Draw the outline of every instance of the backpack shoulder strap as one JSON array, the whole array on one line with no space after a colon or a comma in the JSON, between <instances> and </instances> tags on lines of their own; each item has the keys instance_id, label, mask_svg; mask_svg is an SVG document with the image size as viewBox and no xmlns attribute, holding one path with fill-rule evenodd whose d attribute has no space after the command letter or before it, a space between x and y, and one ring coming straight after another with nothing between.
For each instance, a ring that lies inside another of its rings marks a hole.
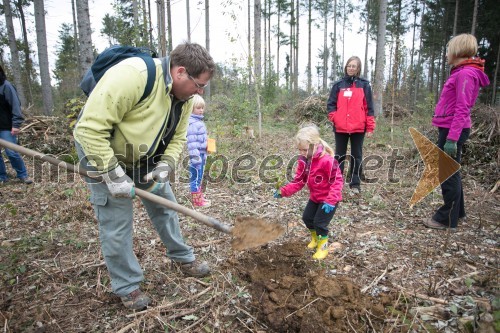
<instances>
[{"instance_id":1,"label":"backpack shoulder strap","mask_svg":"<svg viewBox=\"0 0 500 333\"><path fill-rule=\"evenodd\" d=\"M146 97L150 95L152 91L156 77L156 65L152 57L148 56L144 56L146 57L140 57L145 61L147 68L147 81L145 89L143 94L139 101L139 103L143 101Z\"/></svg>"}]
</instances>

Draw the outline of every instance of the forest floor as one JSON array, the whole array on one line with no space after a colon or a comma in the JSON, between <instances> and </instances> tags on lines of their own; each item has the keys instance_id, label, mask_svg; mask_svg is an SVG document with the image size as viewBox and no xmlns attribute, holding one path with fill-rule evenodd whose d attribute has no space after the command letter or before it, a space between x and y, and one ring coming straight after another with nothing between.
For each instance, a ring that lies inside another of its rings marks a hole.
<instances>
[{"instance_id":1,"label":"forest floor","mask_svg":"<svg viewBox=\"0 0 500 333\"><path fill-rule=\"evenodd\" d=\"M218 134L219 153L227 157L229 167L225 173L220 164L214 164L209 174L215 181L207 183L206 192L212 206L198 210L230 225L239 216L259 217L284 226L285 234L266 245L243 251L231 249L231 237L180 214L180 224L187 243L194 247L197 258L208 261L212 268L211 276L200 279L184 277L165 256L165 248L154 230L140 201L136 198L134 248L146 276L142 288L153 298L153 304L145 311L135 312L126 310L111 291L109 277L99 248L98 227L88 198L89 193L81 177L54 177L45 165L42 169L26 158L30 172L35 172L35 184L28 186L14 180L0 187L0 319L4 332L337 332L494 332L499 329L500 298L499 289L499 197L490 184L484 184L470 176L466 165L462 171L466 201L467 219L461 223L456 233L427 229L421 223L442 203L439 188L411 209L408 204L424 167L411 143L406 124L400 123L402 145L390 142L381 133L365 141L365 156L380 156L384 163L379 168L365 171L367 179L379 179L363 185L361 195L354 194L345 186L342 201L330 226L330 254L321 263L312 259L312 252L306 248L308 234L301 221L301 214L309 196L306 188L292 198L274 199L272 194L277 181L264 178L283 177L285 168L265 171L260 167L266 156L280 155L286 163L296 154L293 139L296 128L278 127L265 131L261 140ZM177 181L173 186L178 202L191 208L188 183ZM404 158L392 167L390 161L395 149ZM324 138L332 144L331 133L325 131ZM251 167L251 159L243 156L254 156L257 166ZM235 164L241 165L237 173Z\"/></svg>"}]
</instances>

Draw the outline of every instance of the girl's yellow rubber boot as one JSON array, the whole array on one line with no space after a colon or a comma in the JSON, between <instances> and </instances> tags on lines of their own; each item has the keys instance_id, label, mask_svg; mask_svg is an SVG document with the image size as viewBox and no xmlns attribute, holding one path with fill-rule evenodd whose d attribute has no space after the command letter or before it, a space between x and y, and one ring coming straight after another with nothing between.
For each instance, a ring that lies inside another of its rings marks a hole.
<instances>
[{"instance_id":1,"label":"girl's yellow rubber boot","mask_svg":"<svg viewBox=\"0 0 500 333\"><path fill-rule=\"evenodd\" d=\"M309 231L311 235L311 240L309 244L306 246L310 249L315 249L317 246L317 234L315 230L309 229Z\"/></svg>"},{"instance_id":2,"label":"girl's yellow rubber boot","mask_svg":"<svg viewBox=\"0 0 500 333\"><path fill-rule=\"evenodd\" d=\"M313 259L323 260L328 254L328 236L317 236L317 248L316 252L313 256Z\"/></svg>"}]
</instances>

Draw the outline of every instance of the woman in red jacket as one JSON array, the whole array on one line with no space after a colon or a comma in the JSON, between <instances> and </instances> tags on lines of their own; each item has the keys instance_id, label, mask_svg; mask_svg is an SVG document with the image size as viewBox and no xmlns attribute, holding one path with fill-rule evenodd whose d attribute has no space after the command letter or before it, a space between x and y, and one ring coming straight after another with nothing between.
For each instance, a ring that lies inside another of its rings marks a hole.
<instances>
[{"instance_id":1,"label":"woman in red jacket","mask_svg":"<svg viewBox=\"0 0 500 333\"><path fill-rule=\"evenodd\" d=\"M334 84L331 90L327 106L329 120L332 122L335 136L335 157L339 162L341 171L343 174L344 162L346 155L348 142L350 141L351 147L351 157L350 170L351 176L350 187L354 193L360 193L360 176L362 160L362 149L365 133L367 137L371 137L375 128L375 122L371 88L368 80L359 77L361 72L361 60L356 55L348 59L344 69L345 77Z\"/></svg>"},{"instance_id":2,"label":"woman in red jacket","mask_svg":"<svg viewBox=\"0 0 500 333\"><path fill-rule=\"evenodd\" d=\"M324 259L328 253L328 226L334 215L337 207L342 198L342 192L343 182L338 163L333 156L334 153L332 149L325 141L321 139L318 128L312 124L299 130L296 136L296 140L299 156L297 168L294 180L276 191L274 196L278 198L291 196L300 190L307 184L310 191L310 197L303 214L302 218L311 235L311 241L306 247L317 250L313 256L314 259Z\"/></svg>"}]
</instances>

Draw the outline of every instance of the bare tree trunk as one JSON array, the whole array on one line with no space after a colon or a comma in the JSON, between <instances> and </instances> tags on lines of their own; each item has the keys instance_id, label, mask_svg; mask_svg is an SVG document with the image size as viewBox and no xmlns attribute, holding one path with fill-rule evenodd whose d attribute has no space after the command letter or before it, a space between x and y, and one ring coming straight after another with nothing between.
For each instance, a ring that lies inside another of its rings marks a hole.
<instances>
[{"instance_id":1,"label":"bare tree trunk","mask_svg":"<svg viewBox=\"0 0 500 333\"><path fill-rule=\"evenodd\" d=\"M336 50L337 42L336 44L337 38L337 0L334 0L334 14L333 12L334 17L333 24L334 22L333 33L333 46L332 55L333 59L332 64L333 62L332 71L332 76L333 80L331 81L335 81L336 72L337 68L337 48Z\"/></svg>"},{"instance_id":2,"label":"bare tree trunk","mask_svg":"<svg viewBox=\"0 0 500 333\"><path fill-rule=\"evenodd\" d=\"M416 68L415 73L415 85L413 97L413 101L412 105L415 105L418 96L418 92L420 87L420 82L419 73L421 62L422 46L423 40L422 36L423 26L423 20L425 13L426 6L424 0L422 3L422 12L420 28L420 37L419 50Z\"/></svg>"},{"instance_id":3,"label":"bare tree trunk","mask_svg":"<svg viewBox=\"0 0 500 333\"><path fill-rule=\"evenodd\" d=\"M23 49L25 57L25 62L26 82L27 95L26 98L28 103L33 101L32 86L32 75L34 72L33 67L33 63L30 57L31 50L30 50L25 17L23 7L24 1L18 1L14 3L19 12L20 16L22 30L23 40Z\"/></svg>"},{"instance_id":4,"label":"bare tree trunk","mask_svg":"<svg viewBox=\"0 0 500 333\"><path fill-rule=\"evenodd\" d=\"M296 23L294 27L295 34L294 43L294 74L293 78L294 82L294 99L298 98L298 83L299 71L298 67L299 55L300 37L299 39L300 31L300 0L296 0L295 21Z\"/></svg>"},{"instance_id":5,"label":"bare tree trunk","mask_svg":"<svg viewBox=\"0 0 500 333\"><path fill-rule=\"evenodd\" d=\"M478 6L478 0L475 0L474 3L473 18L471 30L471 34L474 35L475 35L476 28L477 24L477 20Z\"/></svg>"},{"instance_id":6,"label":"bare tree trunk","mask_svg":"<svg viewBox=\"0 0 500 333\"><path fill-rule=\"evenodd\" d=\"M290 5L290 28L289 32L290 40L289 50L290 58L289 66L290 74L289 80L290 86L289 85L290 92L293 92L294 88L294 57L294 35L295 37L294 30L295 20L294 16L295 6L295 1L300 1L298 0L291 0Z\"/></svg>"},{"instance_id":7,"label":"bare tree trunk","mask_svg":"<svg viewBox=\"0 0 500 333\"><path fill-rule=\"evenodd\" d=\"M255 83L255 87L257 107L258 116L259 136L259 140L262 135L262 123L261 108L260 97L261 75L261 0L254 0L254 65Z\"/></svg>"},{"instance_id":8,"label":"bare tree trunk","mask_svg":"<svg viewBox=\"0 0 500 333\"><path fill-rule=\"evenodd\" d=\"M143 45L148 45L149 48L152 49L149 43L148 32L150 26L150 22L148 22L147 15L148 13L145 0L141 1L142 12L142 16L143 24L142 29L143 27L142 33Z\"/></svg>"},{"instance_id":9,"label":"bare tree trunk","mask_svg":"<svg viewBox=\"0 0 500 333\"><path fill-rule=\"evenodd\" d=\"M387 0L380 0L378 29L377 38L376 58L375 75L373 95L374 105L374 112L376 116L380 115L382 113L383 97L383 87L385 52L385 41L387 18Z\"/></svg>"},{"instance_id":10,"label":"bare tree trunk","mask_svg":"<svg viewBox=\"0 0 500 333\"><path fill-rule=\"evenodd\" d=\"M133 21L133 26L134 24L133 31L134 34L133 39L134 41L136 46L138 46L142 45L142 42L140 37L139 22L139 16L138 5L137 0L132 0Z\"/></svg>"},{"instance_id":11,"label":"bare tree trunk","mask_svg":"<svg viewBox=\"0 0 500 333\"><path fill-rule=\"evenodd\" d=\"M345 38L346 20L347 22L346 13L346 1L348 0L343 0L342 4L343 4L342 10L343 8L342 23L342 58L341 63L344 64L345 62Z\"/></svg>"},{"instance_id":12,"label":"bare tree trunk","mask_svg":"<svg viewBox=\"0 0 500 333\"><path fill-rule=\"evenodd\" d=\"M189 0L186 0L186 5L187 27L187 41L190 42L191 42L191 34L190 17L190 9Z\"/></svg>"},{"instance_id":13,"label":"bare tree trunk","mask_svg":"<svg viewBox=\"0 0 500 333\"><path fill-rule=\"evenodd\" d=\"M19 54L16 41L11 9L9 0L4 0L3 2L6 21L6 25L9 39L9 46L11 54L12 68L13 74L13 78L18 94L20 100L22 105L26 105L26 100L24 88L22 83L21 68L19 58Z\"/></svg>"},{"instance_id":14,"label":"bare tree trunk","mask_svg":"<svg viewBox=\"0 0 500 333\"><path fill-rule=\"evenodd\" d=\"M150 49L153 49L153 32L151 14L151 2L152 1L148 0L148 18L149 36L149 45Z\"/></svg>"},{"instance_id":15,"label":"bare tree trunk","mask_svg":"<svg viewBox=\"0 0 500 333\"><path fill-rule=\"evenodd\" d=\"M268 58L267 62L268 70L268 75L272 75L272 61L271 42L271 0L267 0L268 11L268 18L267 16L268 24L268 33L267 40L268 48L267 46L268 52Z\"/></svg>"},{"instance_id":16,"label":"bare tree trunk","mask_svg":"<svg viewBox=\"0 0 500 333\"><path fill-rule=\"evenodd\" d=\"M172 29L173 31L171 16L171 0L167 0L166 5L167 3L167 14L168 34L168 39L167 50L169 54L171 52L173 48L172 41Z\"/></svg>"},{"instance_id":17,"label":"bare tree trunk","mask_svg":"<svg viewBox=\"0 0 500 333\"><path fill-rule=\"evenodd\" d=\"M499 43L497 54L497 58L496 62L495 71L492 88L492 101L491 103L493 106L496 105L496 98L497 80L499 70L500 62L500 40Z\"/></svg>"},{"instance_id":18,"label":"bare tree trunk","mask_svg":"<svg viewBox=\"0 0 500 333\"><path fill-rule=\"evenodd\" d=\"M435 75L435 69L436 63L435 65L436 57L435 51L434 49L431 55L429 71L428 77L429 77L428 91L431 93L432 93L434 89Z\"/></svg>"},{"instance_id":19,"label":"bare tree trunk","mask_svg":"<svg viewBox=\"0 0 500 333\"><path fill-rule=\"evenodd\" d=\"M323 92L327 91L328 68L328 15L328 11L326 7L327 6L325 3L323 22L323 52L324 50L323 59L323 71L322 90ZM333 40L336 40L335 36Z\"/></svg>"},{"instance_id":20,"label":"bare tree trunk","mask_svg":"<svg viewBox=\"0 0 500 333\"><path fill-rule=\"evenodd\" d=\"M258 86L260 86L261 74L261 0L254 0L254 59L254 69L255 81Z\"/></svg>"},{"instance_id":21,"label":"bare tree trunk","mask_svg":"<svg viewBox=\"0 0 500 333\"><path fill-rule=\"evenodd\" d=\"M94 59L93 50L92 40L91 36L92 32L91 28L89 11L88 0L76 0L77 15L78 27L79 39L78 37L79 45L79 67L80 77L84 77L83 76L91 66Z\"/></svg>"},{"instance_id":22,"label":"bare tree trunk","mask_svg":"<svg viewBox=\"0 0 500 333\"><path fill-rule=\"evenodd\" d=\"M263 37L264 43L263 41L264 47L263 55L264 63L265 64L266 64L268 58L267 51L267 15L268 17L267 8L267 4L268 0L264 0L263 20L264 24L264 30ZM264 73L263 74L263 82L266 82L267 78L267 66L265 65L264 64L263 69Z\"/></svg>"},{"instance_id":23,"label":"bare tree trunk","mask_svg":"<svg viewBox=\"0 0 500 333\"><path fill-rule=\"evenodd\" d=\"M210 7L209 0L205 0L205 38L206 36L205 42L205 46L208 52L210 52L210 29L209 31L210 23ZM204 94L206 99L210 100L211 96L211 88L210 81L209 83L205 90Z\"/></svg>"},{"instance_id":24,"label":"bare tree trunk","mask_svg":"<svg viewBox=\"0 0 500 333\"><path fill-rule=\"evenodd\" d=\"M312 0L308 0L308 53L307 74L307 93L311 95L312 87L312 73L311 68L312 54L311 50L312 46L312 42L311 38L312 32Z\"/></svg>"},{"instance_id":25,"label":"bare tree trunk","mask_svg":"<svg viewBox=\"0 0 500 333\"><path fill-rule=\"evenodd\" d=\"M455 36L456 36L457 32L457 26L459 11L459 0L456 0L455 9L455 13L453 29L452 35Z\"/></svg>"},{"instance_id":26,"label":"bare tree trunk","mask_svg":"<svg viewBox=\"0 0 500 333\"><path fill-rule=\"evenodd\" d=\"M74 59L78 59L79 57L79 50L78 27L76 7L75 0L71 0L72 6L73 29L74 47ZM74 79L74 83L73 83L75 87L79 85L78 84L80 77L75 75ZM76 98L76 91L74 95Z\"/></svg>"},{"instance_id":27,"label":"bare tree trunk","mask_svg":"<svg viewBox=\"0 0 500 333\"><path fill-rule=\"evenodd\" d=\"M47 47L47 43L45 21L44 0L35 0L34 3L35 20L37 41L40 72L42 95L43 98L44 114L48 116L52 115L53 107L52 89L50 79L49 65Z\"/></svg>"},{"instance_id":28,"label":"bare tree trunk","mask_svg":"<svg viewBox=\"0 0 500 333\"><path fill-rule=\"evenodd\" d=\"M247 23L247 29L248 33L247 38L248 58L247 62L248 78L248 86L249 96L251 91L252 77L252 63L253 63L252 59L251 34L251 0L248 0L247 3L248 8Z\"/></svg>"},{"instance_id":29,"label":"bare tree trunk","mask_svg":"<svg viewBox=\"0 0 500 333\"><path fill-rule=\"evenodd\" d=\"M280 32L281 34L280 28L281 8L281 3L282 2L278 1L277 14L277 20L278 18L277 27L277 50L276 54L277 60L276 72L279 79L280 67L280 42L281 44L280 37ZM279 83L278 81L278 85L279 87Z\"/></svg>"},{"instance_id":30,"label":"bare tree trunk","mask_svg":"<svg viewBox=\"0 0 500 333\"><path fill-rule=\"evenodd\" d=\"M408 83L408 91L409 97L413 96L414 82L415 71L414 64L415 43L416 27L416 23L418 11L417 8L418 3L414 3L413 11L414 17L413 25L412 40L412 44L410 56L410 64L409 69L410 73ZM411 97L409 98L410 106L413 106Z\"/></svg>"},{"instance_id":31,"label":"bare tree trunk","mask_svg":"<svg viewBox=\"0 0 500 333\"><path fill-rule=\"evenodd\" d=\"M160 57L164 57L167 55L166 34L166 28L165 23L166 25L165 14L165 4L164 0L157 0L157 17L158 27L159 43L159 47Z\"/></svg>"},{"instance_id":32,"label":"bare tree trunk","mask_svg":"<svg viewBox=\"0 0 500 333\"><path fill-rule=\"evenodd\" d=\"M370 4L370 0L367 0L366 7L366 14L367 12L366 21L366 28L365 47L364 65L363 76L364 78L368 79L368 57L369 37L369 18Z\"/></svg>"},{"instance_id":33,"label":"bare tree trunk","mask_svg":"<svg viewBox=\"0 0 500 333\"><path fill-rule=\"evenodd\" d=\"M75 48L75 59L78 59L79 52L78 41L78 25L76 15L77 15L76 11L75 0L71 0L72 6L73 26L74 50Z\"/></svg>"},{"instance_id":34,"label":"bare tree trunk","mask_svg":"<svg viewBox=\"0 0 500 333\"><path fill-rule=\"evenodd\" d=\"M396 89L398 85L398 75L399 57L400 37L399 32L401 16L401 12L402 0L398 0L397 7L398 5L397 14L396 25L396 29L395 38L396 36L394 55L394 62L392 70L392 87L391 98L392 102L391 115L391 142L393 142L394 122L394 109L396 102Z\"/></svg>"}]
</instances>

